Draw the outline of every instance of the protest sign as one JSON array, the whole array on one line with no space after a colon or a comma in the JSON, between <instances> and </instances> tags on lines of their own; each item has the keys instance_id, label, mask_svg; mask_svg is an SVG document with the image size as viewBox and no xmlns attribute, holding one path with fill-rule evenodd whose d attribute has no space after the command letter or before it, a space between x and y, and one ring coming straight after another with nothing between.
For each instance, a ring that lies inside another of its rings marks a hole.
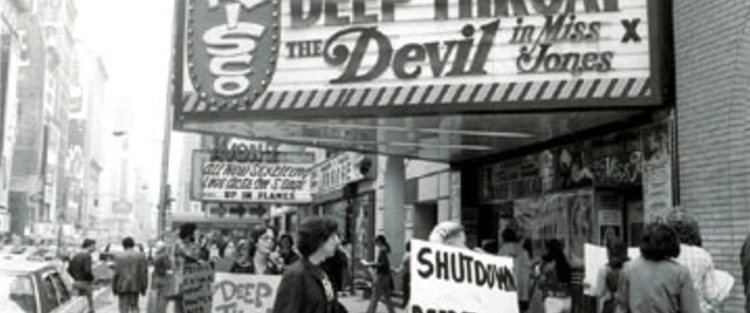
<instances>
[{"instance_id":1,"label":"protest sign","mask_svg":"<svg viewBox=\"0 0 750 313\"><path fill-rule=\"evenodd\" d=\"M597 274L608 262L607 249L603 247L590 244L585 244L584 247L585 262L584 275L584 286L587 286L583 292L588 295L593 295L593 291L597 286ZM630 260L634 260L640 257L640 251L638 247L628 248L628 257Z\"/></svg>"},{"instance_id":2,"label":"protest sign","mask_svg":"<svg viewBox=\"0 0 750 313\"><path fill-rule=\"evenodd\" d=\"M278 286L281 280L281 276L217 273L214 286L213 303L213 313L263 313L272 312Z\"/></svg>"},{"instance_id":3,"label":"protest sign","mask_svg":"<svg viewBox=\"0 0 750 313\"><path fill-rule=\"evenodd\" d=\"M182 298L183 312L188 313L212 313L212 284L214 277L214 272L210 265L202 263L185 264L183 272L184 276L181 289L182 291Z\"/></svg>"},{"instance_id":4,"label":"protest sign","mask_svg":"<svg viewBox=\"0 0 750 313\"><path fill-rule=\"evenodd\" d=\"M408 312L415 313L442 312L495 313L502 307L503 312L512 313L518 313L518 304L515 279L513 275L513 258L495 256L447 246L417 240L413 240L411 252L411 297Z\"/></svg>"}]
</instances>

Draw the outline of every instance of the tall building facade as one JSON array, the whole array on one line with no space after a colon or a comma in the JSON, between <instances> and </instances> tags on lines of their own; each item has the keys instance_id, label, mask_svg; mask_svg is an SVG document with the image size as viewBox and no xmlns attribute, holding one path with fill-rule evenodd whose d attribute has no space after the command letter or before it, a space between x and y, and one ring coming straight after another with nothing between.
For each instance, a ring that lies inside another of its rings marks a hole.
<instances>
[{"instance_id":1,"label":"tall building facade","mask_svg":"<svg viewBox=\"0 0 750 313\"><path fill-rule=\"evenodd\" d=\"M18 107L18 100L17 87L19 68L24 64L23 48L20 33L20 17L31 7L29 1L15 1L5 0L0 2L0 15L4 22L0 27L0 234L11 232L11 211L9 203L12 175L12 155L15 143L17 129L16 119Z\"/></svg>"}]
</instances>

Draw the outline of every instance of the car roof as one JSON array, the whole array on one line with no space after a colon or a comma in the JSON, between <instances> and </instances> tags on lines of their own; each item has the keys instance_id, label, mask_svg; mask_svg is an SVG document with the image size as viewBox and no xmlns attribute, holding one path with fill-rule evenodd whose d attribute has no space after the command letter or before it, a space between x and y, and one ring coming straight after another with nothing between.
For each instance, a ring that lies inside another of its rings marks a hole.
<instances>
[{"instance_id":1,"label":"car roof","mask_svg":"<svg viewBox=\"0 0 750 313\"><path fill-rule=\"evenodd\" d=\"M55 268L52 264L45 262L28 261L18 260L4 260L0 259L0 271L6 272L23 273L27 273L36 272L42 270L46 268Z\"/></svg>"}]
</instances>

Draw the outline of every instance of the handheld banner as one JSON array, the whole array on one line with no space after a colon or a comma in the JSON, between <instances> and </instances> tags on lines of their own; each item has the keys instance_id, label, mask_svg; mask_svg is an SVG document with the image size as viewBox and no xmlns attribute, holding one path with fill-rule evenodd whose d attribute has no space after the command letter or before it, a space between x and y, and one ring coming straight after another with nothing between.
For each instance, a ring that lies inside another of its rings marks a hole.
<instances>
[{"instance_id":1,"label":"handheld banner","mask_svg":"<svg viewBox=\"0 0 750 313\"><path fill-rule=\"evenodd\" d=\"M233 313L237 312L248 313L266 313L272 311L278 287L281 280L281 276L262 275L253 275L222 273L217 273L214 286L213 301L213 313Z\"/></svg>"},{"instance_id":2,"label":"handheld banner","mask_svg":"<svg viewBox=\"0 0 750 313\"><path fill-rule=\"evenodd\" d=\"M209 264L197 263L195 264L185 264L184 271L184 279L182 285L182 298L183 312L200 313L212 313L212 283L214 279L214 271Z\"/></svg>"},{"instance_id":3,"label":"handheld banner","mask_svg":"<svg viewBox=\"0 0 750 313\"><path fill-rule=\"evenodd\" d=\"M411 284L412 292L408 312L414 313L445 312L497 313L499 309L506 313L519 313L515 279L513 275L513 258L495 256L447 246L430 243L413 239L411 253Z\"/></svg>"}]
</instances>

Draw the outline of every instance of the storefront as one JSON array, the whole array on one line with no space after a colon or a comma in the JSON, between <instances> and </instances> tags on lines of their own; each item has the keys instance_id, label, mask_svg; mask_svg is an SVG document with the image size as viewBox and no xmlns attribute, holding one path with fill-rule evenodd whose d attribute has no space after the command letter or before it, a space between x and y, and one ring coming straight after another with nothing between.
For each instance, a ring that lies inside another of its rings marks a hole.
<instances>
[{"instance_id":1,"label":"storefront","mask_svg":"<svg viewBox=\"0 0 750 313\"><path fill-rule=\"evenodd\" d=\"M674 107L670 6L668 1L635 0L567 1L445 1L423 0L397 1L336 1L269 1L250 7L239 4L213 5L204 1L182 1L184 16L178 16L173 96L176 130L213 133L386 156L387 173L398 166L401 176L386 175L383 198L392 202L383 209L376 199L374 211L401 212L435 204L439 220L454 219L462 221L472 247L484 239L497 239L499 231L511 223L522 223L538 248L542 240L554 237L564 240L574 262L579 263L583 242L600 243L616 236L635 244L645 222L672 209L675 188ZM413 184L429 187L432 176L408 181L401 158L450 163L450 171L436 176L437 194L423 198ZM308 214L332 214L349 226L351 204L341 196L322 196ZM416 213L383 219L414 224ZM359 182L356 194L359 200L363 190ZM423 237L427 226L418 230Z\"/></svg>"},{"instance_id":2,"label":"storefront","mask_svg":"<svg viewBox=\"0 0 750 313\"><path fill-rule=\"evenodd\" d=\"M376 199L375 194L376 184L377 163L372 156L351 152L343 152L326 160L311 169L311 186L313 197L311 208L302 214L306 216L315 215L323 215L333 217L339 226L339 235L342 245L346 249L352 260L369 260L374 258L374 246L372 242L375 235L375 217ZM357 277L368 274L365 268L358 262L350 262L349 277Z\"/></svg>"}]
</instances>

